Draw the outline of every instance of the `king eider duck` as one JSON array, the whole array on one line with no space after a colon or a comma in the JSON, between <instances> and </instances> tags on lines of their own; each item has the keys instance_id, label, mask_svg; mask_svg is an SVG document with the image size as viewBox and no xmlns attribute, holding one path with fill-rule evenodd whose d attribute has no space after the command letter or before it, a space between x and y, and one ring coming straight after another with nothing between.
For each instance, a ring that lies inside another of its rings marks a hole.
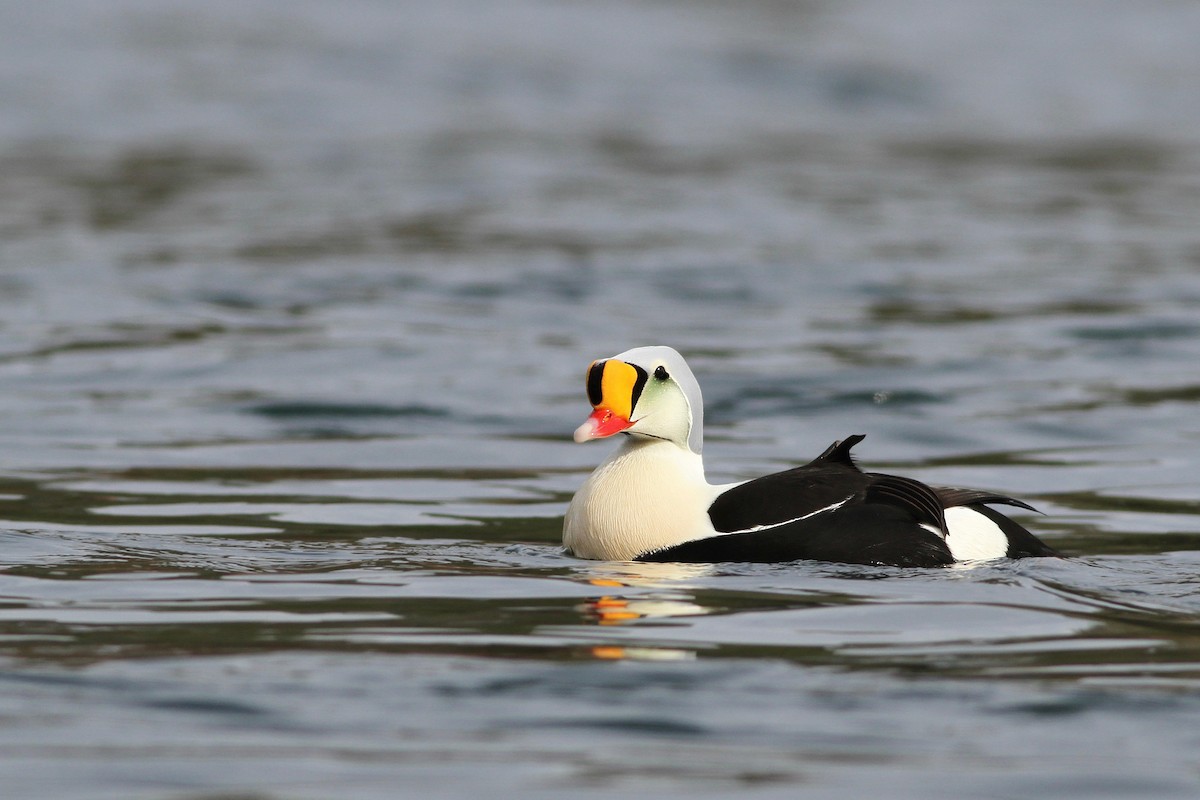
<instances>
[{"instance_id":1,"label":"king eider duck","mask_svg":"<svg viewBox=\"0 0 1200 800\"><path fill-rule=\"evenodd\" d=\"M913 479L859 470L850 452L865 437L857 434L835 443L806 465L740 483L713 485L706 481L702 459L703 409L700 387L682 356L671 347L638 347L590 365L585 383L593 412L574 434L576 443L623 434L623 443L592 473L572 499L564 519L563 544L572 555L589 559L641 561L773 563L804 559L861 564L928 567L985 559L1059 555L1019 524L989 506L1003 504L1033 511L1025 502L991 492L957 488L935 488Z\"/></svg>"}]
</instances>

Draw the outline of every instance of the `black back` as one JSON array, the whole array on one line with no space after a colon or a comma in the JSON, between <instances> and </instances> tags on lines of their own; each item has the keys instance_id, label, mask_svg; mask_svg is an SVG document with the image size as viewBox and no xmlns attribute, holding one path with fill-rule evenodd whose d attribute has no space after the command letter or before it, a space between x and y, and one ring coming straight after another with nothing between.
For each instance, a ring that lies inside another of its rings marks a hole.
<instances>
[{"instance_id":1,"label":"black back","mask_svg":"<svg viewBox=\"0 0 1200 800\"><path fill-rule=\"evenodd\" d=\"M743 483L721 494L709 509L709 517L719 534L639 556L639 561L719 562L724 561L772 563L801 559L904 566L941 566L954 561L946 542L945 507L968 506L996 523L1009 539L1008 557L1059 555L1016 522L983 504L1005 504L1034 510L1023 502L995 493L956 488L934 488L910 478L861 471L851 457L851 448L866 437L856 435L835 443L810 463Z\"/></svg>"},{"instance_id":2,"label":"black back","mask_svg":"<svg viewBox=\"0 0 1200 800\"><path fill-rule=\"evenodd\" d=\"M866 490L872 480L858 469L850 454L850 449L865 437L856 435L834 444L810 463L749 481L722 493L709 508L709 516L715 529L721 532L743 531L757 526L774 525L813 513Z\"/></svg>"},{"instance_id":3,"label":"black back","mask_svg":"<svg viewBox=\"0 0 1200 800\"><path fill-rule=\"evenodd\" d=\"M849 505L836 511L761 531L725 534L692 541L640 556L637 561L728 562L773 563L804 559L844 563L928 567L948 565L954 560L943 538L920 527L905 508L880 503Z\"/></svg>"}]
</instances>

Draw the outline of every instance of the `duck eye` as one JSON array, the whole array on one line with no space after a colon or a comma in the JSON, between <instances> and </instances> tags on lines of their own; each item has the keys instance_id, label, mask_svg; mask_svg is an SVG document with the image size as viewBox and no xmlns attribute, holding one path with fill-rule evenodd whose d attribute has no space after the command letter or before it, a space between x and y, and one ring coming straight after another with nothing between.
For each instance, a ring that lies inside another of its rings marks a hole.
<instances>
[{"instance_id":1,"label":"duck eye","mask_svg":"<svg viewBox=\"0 0 1200 800\"><path fill-rule=\"evenodd\" d=\"M660 365L655 369L654 373L654 377L658 380L665 380L670 376L665 368L665 367Z\"/></svg>"}]
</instances>

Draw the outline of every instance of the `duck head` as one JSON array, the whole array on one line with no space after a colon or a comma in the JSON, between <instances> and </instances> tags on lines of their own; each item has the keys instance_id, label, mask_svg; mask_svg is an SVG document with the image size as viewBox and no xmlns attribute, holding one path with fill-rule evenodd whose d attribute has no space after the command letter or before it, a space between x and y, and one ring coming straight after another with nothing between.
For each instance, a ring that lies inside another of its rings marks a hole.
<instances>
[{"instance_id":1,"label":"duck head","mask_svg":"<svg viewBox=\"0 0 1200 800\"><path fill-rule=\"evenodd\" d=\"M575 442L583 442L622 433L636 437L662 439L701 454L703 434L703 404L699 385L682 356L671 347L650 346L632 349L607 359L594 361L588 368L586 381L588 397L594 411L574 433Z\"/></svg>"}]
</instances>

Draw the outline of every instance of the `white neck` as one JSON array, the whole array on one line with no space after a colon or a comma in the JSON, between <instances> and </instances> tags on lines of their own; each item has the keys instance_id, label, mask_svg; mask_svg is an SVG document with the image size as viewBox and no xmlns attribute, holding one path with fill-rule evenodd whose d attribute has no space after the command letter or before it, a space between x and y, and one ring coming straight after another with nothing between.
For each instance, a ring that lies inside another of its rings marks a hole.
<instances>
[{"instance_id":1,"label":"white neck","mask_svg":"<svg viewBox=\"0 0 1200 800\"><path fill-rule=\"evenodd\" d=\"M667 441L627 436L624 443L595 470L573 498L564 520L564 546L582 559L631 560L642 554L716 533L707 514L707 509L723 487L713 487L705 480L701 455Z\"/></svg>"}]
</instances>

